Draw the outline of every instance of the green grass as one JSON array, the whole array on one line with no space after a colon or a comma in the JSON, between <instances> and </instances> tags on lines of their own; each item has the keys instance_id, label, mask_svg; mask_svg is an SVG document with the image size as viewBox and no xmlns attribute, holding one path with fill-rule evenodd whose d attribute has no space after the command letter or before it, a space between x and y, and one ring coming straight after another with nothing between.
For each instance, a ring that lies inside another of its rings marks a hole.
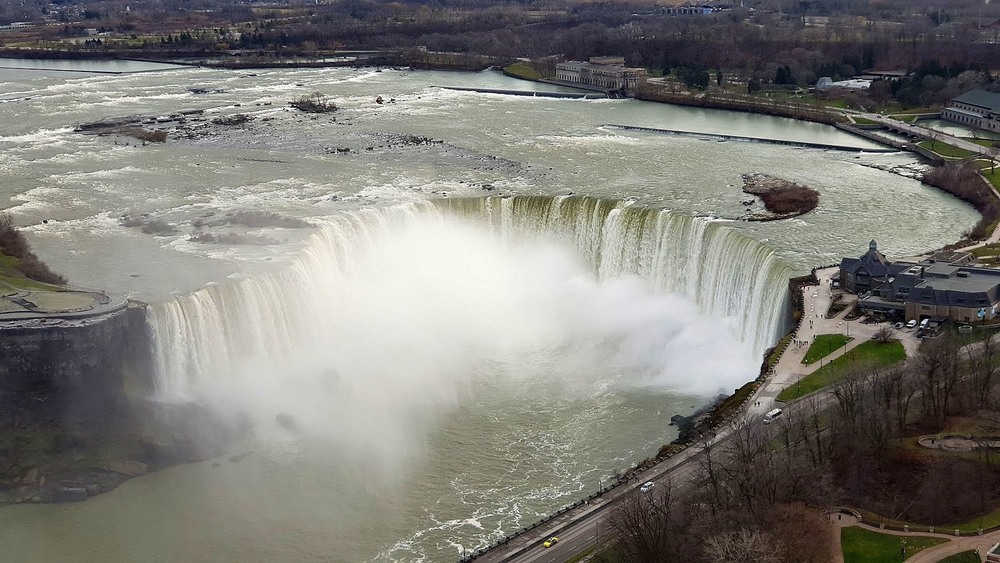
<instances>
[{"instance_id":1,"label":"green grass","mask_svg":"<svg viewBox=\"0 0 1000 563\"><path fill-rule=\"evenodd\" d=\"M848 100L841 98L837 99L823 100L821 102L822 105L829 107L841 109L846 109L848 106Z\"/></svg>"},{"instance_id":2,"label":"green grass","mask_svg":"<svg viewBox=\"0 0 1000 563\"><path fill-rule=\"evenodd\" d=\"M983 139L977 138L963 137L964 140L986 147L992 147L994 143L1000 142L995 140L989 139Z\"/></svg>"},{"instance_id":3,"label":"green grass","mask_svg":"<svg viewBox=\"0 0 1000 563\"><path fill-rule=\"evenodd\" d=\"M918 146L934 152L946 158L967 158L974 155L971 151L950 145L940 141L925 140L920 142Z\"/></svg>"},{"instance_id":4,"label":"green grass","mask_svg":"<svg viewBox=\"0 0 1000 563\"><path fill-rule=\"evenodd\" d=\"M907 558L926 548L941 544L949 540L941 538L914 536L898 536L879 533L858 527L849 527L841 530L841 544L845 563L881 563L898 562L902 560L901 555L902 540L905 540Z\"/></svg>"},{"instance_id":5,"label":"green grass","mask_svg":"<svg viewBox=\"0 0 1000 563\"><path fill-rule=\"evenodd\" d=\"M975 550L967 550L940 560L938 563L980 563L980 559Z\"/></svg>"},{"instance_id":6,"label":"green grass","mask_svg":"<svg viewBox=\"0 0 1000 563\"><path fill-rule=\"evenodd\" d=\"M48 284L25 277L24 274L17 270L18 258L0 254L0 294L4 293L7 288L27 290L50 291L66 291L64 287Z\"/></svg>"},{"instance_id":7,"label":"green grass","mask_svg":"<svg viewBox=\"0 0 1000 563\"><path fill-rule=\"evenodd\" d=\"M511 64L504 68L504 71L517 77L529 80L538 80L544 77L540 72L527 62L520 61Z\"/></svg>"},{"instance_id":8,"label":"green grass","mask_svg":"<svg viewBox=\"0 0 1000 563\"><path fill-rule=\"evenodd\" d=\"M854 364L864 365L874 367L884 367L898 362L906 358L905 350L899 341L893 341L885 344L870 340L861 344L812 373L804 377L797 383L786 388L778 395L777 399L786 402L794 400L838 382L845 377L850 367Z\"/></svg>"},{"instance_id":9,"label":"green grass","mask_svg":"<svg viewBox=\"0 0 1000 563\"><path fill-rule=\"evenodd\" d=\"M810 365L831 354L846 344L853 339L842 334L824 334L817 335L807 351L802 361L803 364Z\"/></svg>"},{"instance_id":10,"label":"green grass","mask_svg":"<svg viewBox=\"0 0 1000 563\"><path fill-rule=\"evenodd\" d=\"M855 124L860 125L874 125L878 123L873 120L867 118L861 117L855 117L854 120Z\"/></svg>"},{"instance_id":11,"label":"green grass","mask_svg":"<svg viewBox=\"0 0 1000 563\"><path fill-rule=\"evenodd\" d=\"M991 167L988 163L981 171L981 173L994 187L998 191L1000 191L1000 166L995 167L991 173Z\"/></svg>"}]
</instances>

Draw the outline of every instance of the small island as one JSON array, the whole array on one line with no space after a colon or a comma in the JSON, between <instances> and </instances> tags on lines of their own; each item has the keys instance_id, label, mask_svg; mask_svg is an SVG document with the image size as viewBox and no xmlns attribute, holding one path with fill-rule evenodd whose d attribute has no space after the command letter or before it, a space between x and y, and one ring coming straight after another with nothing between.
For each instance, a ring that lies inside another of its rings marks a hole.
<instances>
[{"instance_id":1,"label":"small island","mask_svg":"<svg viewBox=\"0 0 1000 563\"><path fill-rule=\"evenodd\" d=\"M766 212L758 212L750 211L742 218L749 221L769 221L789 218L802 215L814 209L819 203L819 193L815 190L784 179L761 173L742 174L743 184L743 192L760 197L763 202Z\"/></svg>"}]
</instances>

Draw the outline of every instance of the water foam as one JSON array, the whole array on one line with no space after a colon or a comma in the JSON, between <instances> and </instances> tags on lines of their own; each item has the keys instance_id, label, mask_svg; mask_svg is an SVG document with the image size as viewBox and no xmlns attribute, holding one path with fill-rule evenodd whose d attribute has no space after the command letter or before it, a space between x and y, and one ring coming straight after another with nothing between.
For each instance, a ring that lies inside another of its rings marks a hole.
<instances>
[{"instance_id":1,"label":"water foam","mask_svg":"<svg viewBox=\"0 0 1000 563\"><path fill-rule=\"evenodd\" d=\"M558 382L568 393L591 394L607 385L653 385L706 396L754 377L757 353L771 343L783 323L784 282L788 273L766 247L712 222L593 198L519 197L429 201L346 213L318 229L301 254L286 267L260 275L210 287L151 308L149 323L156 349L158 395L166 399L191 398L258 415L261 422L273 421L277 413L293 413L299 427L343 448L380 459L395 459L416 443L437 414L461 404L480 379L495 377Z\"/></svg>"}]
</instances>

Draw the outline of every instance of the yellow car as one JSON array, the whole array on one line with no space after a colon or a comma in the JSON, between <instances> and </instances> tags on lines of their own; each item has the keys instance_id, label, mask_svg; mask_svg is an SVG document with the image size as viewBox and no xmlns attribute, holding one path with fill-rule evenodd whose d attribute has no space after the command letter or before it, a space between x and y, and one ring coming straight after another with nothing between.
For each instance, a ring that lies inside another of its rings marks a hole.
<instances>
[{"instance_id":1,"label":"yellow car","mask_svg":"<svg viewBox=\"0 0 1000 563\"><path fill-rule=\"evenodd\" d=\"M548 548L555 544L559 541L558 537L553 536L548 539L543 543L543 547Z\"/></svg>"}]
</instances>

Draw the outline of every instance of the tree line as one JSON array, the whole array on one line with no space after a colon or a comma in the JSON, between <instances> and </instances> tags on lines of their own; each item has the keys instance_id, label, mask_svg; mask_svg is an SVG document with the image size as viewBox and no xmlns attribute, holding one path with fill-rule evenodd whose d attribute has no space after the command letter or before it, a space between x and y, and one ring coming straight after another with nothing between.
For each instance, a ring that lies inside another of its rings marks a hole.
<instances>
[{"instance_id":1,"label":"tree line","mask_svg":"<svg viewBox=\"0 0 1000 563\"><path fill-rule=\"evenodd\" d=\"M829 403L814 396L768 426L747 419L736 423L729 438L715 445L709 438L690 446L700 448L698 482L691 486L660 487L651 493L637 493L615 508L612 520L617 560L629 563L658 561L725 562L824 562L839 547L821 510L831 506L850 505L889 517L932 526L968 522L1000 506L1000 472L995 445L986 436L1000 436L1000 345L992 338L970 343L960 341L958 335L948 334L925 342L917 355L904 363L882 369L858 364L847 369L842 383L832 389ZM980 447L969 454L959 455L918 447L917 436L939 433L960 422Z\"/></svg>"}]
</instances>

